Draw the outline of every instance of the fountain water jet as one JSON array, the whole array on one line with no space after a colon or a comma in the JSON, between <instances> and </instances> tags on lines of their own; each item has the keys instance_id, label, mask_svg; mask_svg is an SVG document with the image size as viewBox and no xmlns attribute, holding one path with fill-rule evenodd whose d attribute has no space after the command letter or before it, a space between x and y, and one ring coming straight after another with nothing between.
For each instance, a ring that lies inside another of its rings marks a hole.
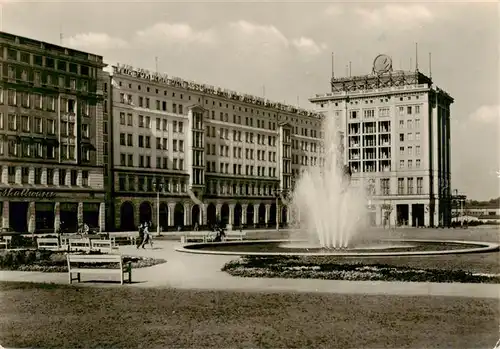
<instances>
[{"instance_id":1,"label":"fountain water jet","mask_svg":"<svg viewBox=\"0 0 500 349\"><path fill-rule=\"evenodd\" d=\"M338 126L333 118L325 118L323 125L325 151L322 155L324 159L324 166L311 168L302 174L296 183L292 203L295 212L301 212L295 217L295 223L301 230L306 231L313 242L324 248L331 248L336 249L347 248L352 239L364 224L367 211L367 200L364 189L350 185L350 170L343 165L343 148L338 130Z\"/></svg>"}]
</instances>

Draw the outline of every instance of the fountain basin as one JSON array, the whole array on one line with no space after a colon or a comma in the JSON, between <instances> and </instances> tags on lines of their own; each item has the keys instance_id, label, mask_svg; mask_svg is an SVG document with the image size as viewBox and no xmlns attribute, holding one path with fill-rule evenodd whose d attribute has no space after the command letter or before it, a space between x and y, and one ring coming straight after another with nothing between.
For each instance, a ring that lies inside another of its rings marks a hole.
<instances>
[{"instance_id":1,"label":"fountain basin","mask_svg":"<svg viewBox=\"0 0 500 349\"><path fill-rule=\"evenodd\" d=\"M409 240L401 239L384 239L372 246L366 246L362 248L334 249L326 249L319 247L308 246L302 247L297 245L305 242L301 240L258 240L202 243L188 244L176 249L179 252L199 254L226 255L243 256L325 256L348 257L387 257L410 256L424 256L454 254L481 253L499 251L500 247L498 244L485 242L452 240L429 240L413 239ZM381 244L386 244L385 248L375 248L376 246L380 247Z\"/></svg>"}]
</instances>

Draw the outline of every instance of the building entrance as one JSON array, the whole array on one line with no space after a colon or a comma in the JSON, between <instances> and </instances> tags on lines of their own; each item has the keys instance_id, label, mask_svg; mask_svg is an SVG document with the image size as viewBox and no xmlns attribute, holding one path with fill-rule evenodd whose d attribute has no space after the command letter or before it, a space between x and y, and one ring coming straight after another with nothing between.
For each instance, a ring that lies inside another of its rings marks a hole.
<instances>
[{"instance_id":1,"label":"building entrance","mask_svg":"<svg viewBox=\"0 0 500 349\"><path fill-rule=\"evenodd\" d=\"M9 224L11 229L16 232L27 233L28 231L28 216L29 202L9 202Z\"/></svg>"}]
</instances>

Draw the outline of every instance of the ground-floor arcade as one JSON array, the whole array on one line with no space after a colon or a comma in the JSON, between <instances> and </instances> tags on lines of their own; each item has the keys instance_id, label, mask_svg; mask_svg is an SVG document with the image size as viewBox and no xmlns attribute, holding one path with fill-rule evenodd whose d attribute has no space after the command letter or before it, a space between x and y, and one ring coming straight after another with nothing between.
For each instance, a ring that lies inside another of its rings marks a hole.
<instances>
[{"instance_id":1,"label":"ground-floor arcade","mask_svg":"<svg viewBox=\"0 0 500 349\"><path fill-rule=\"evenodd\" d=\"M90 227L101 230L104 229L105 213L105 209L104 198L102 194L89 195L88 193L44 192L39 193L33 190L21 190L0 191L0 194L8 194L0 198L0 208L1 226L3 230L7 231L36 233L37 232L44 233L57 231L63 226L65 230L72 231L77 231L78 227L85 223Z\"/></svg>"},{"instance_id":2,"label":"ground-floor arcade","mask_svg":"<svg viewBox=\"0 0 500 349\"><path fill-rule=\"evenodd\" d=\"M162 231L169 231L183 229L193 229L197 225L201 230L210 227L217 223L221 223L230 229L276 227L277 223L282 227L287 225L290 220L290 212L286 205L278 203L279 208L274 200L226 200L206 200L199 205L187 198L161 198L158 207L156 198L121 197L115 200L115 225L117 230L126 231L136 230L139 224L150 220L155 228L158 222Z\"/></svg>"},{"instance_id":3,"label":"ground-floor arcade","mask_svg":"<svg viewBox=\"0 0 500 349\"><path fill-rule=\"evenodd\" d=\"M445 208L439 208L439 201L433 201L429 199L410 200L406 199L386 199L384 200L374 200L369 210L370 224L378 226L394 226L421 227L433 227L443 225L444 215Z\"/></svg>"}]
</instances>

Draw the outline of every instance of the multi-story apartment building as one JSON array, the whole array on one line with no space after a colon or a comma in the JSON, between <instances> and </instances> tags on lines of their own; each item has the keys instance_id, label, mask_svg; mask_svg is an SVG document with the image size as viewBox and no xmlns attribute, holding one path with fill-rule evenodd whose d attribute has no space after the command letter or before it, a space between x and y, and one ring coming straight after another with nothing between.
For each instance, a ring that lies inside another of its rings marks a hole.
<instances>
[{"instance_id":1,"label":"multi-story apartment building","mask_svg":"<svg viewBox=\"0 0 500 349\"><path fill-rule=\"evenodd\" d=\"M372 73L367 75L337 78L333 77L331 81L332 91L309 99L324 116L339 119L342 130L342 143L344 147L344 161L353 171L352 181L366 187L370 196L371 220L373 224L392 224L418 226L448 225L451 221L450 127L450 106L453 102L453 98L443 90L434 86L431 78L418 71L393 71L390 56L380 55L375 59Z\"/></svg>"},{"instance_id":2,"label":"multi-story apartment building","mask_svg":"<svg viewBox=\"0 0 500 349\"><path fill-rule=\"evenodd\" d=\"M127 66L118 65L114 67L111 85L112 113L107 131L114 141L107 157L114 187L112 204L115 210L114 221L109 223L115 229L126 230L133 229L142 221L158 222L162 230L198 225L203 226L215 223L217 219L231 226L273 226L278 223L285 224L291 219L286 195L292 188L294 175L298 173L301 166L318 166L321 115L265 100L261 98L184 80Z\"/></svg>"},{"instance_id":3,"label":"multi-story apartment building","mask_svg":"<svg viewBox=\"0 0 500 349\"><path fill-rule=\"evenodd\" d=\"M3 228L19 232L50 231L59 228L63 221L66 229L75 230L79 224L85 222L92 227L103 227L105 210L102 159L102 83L99 77L104 66L101 56L91 54L11 34L0 32L0 162L1 174L0 178L1 222Z\"/></svg>"}]
</instances>

